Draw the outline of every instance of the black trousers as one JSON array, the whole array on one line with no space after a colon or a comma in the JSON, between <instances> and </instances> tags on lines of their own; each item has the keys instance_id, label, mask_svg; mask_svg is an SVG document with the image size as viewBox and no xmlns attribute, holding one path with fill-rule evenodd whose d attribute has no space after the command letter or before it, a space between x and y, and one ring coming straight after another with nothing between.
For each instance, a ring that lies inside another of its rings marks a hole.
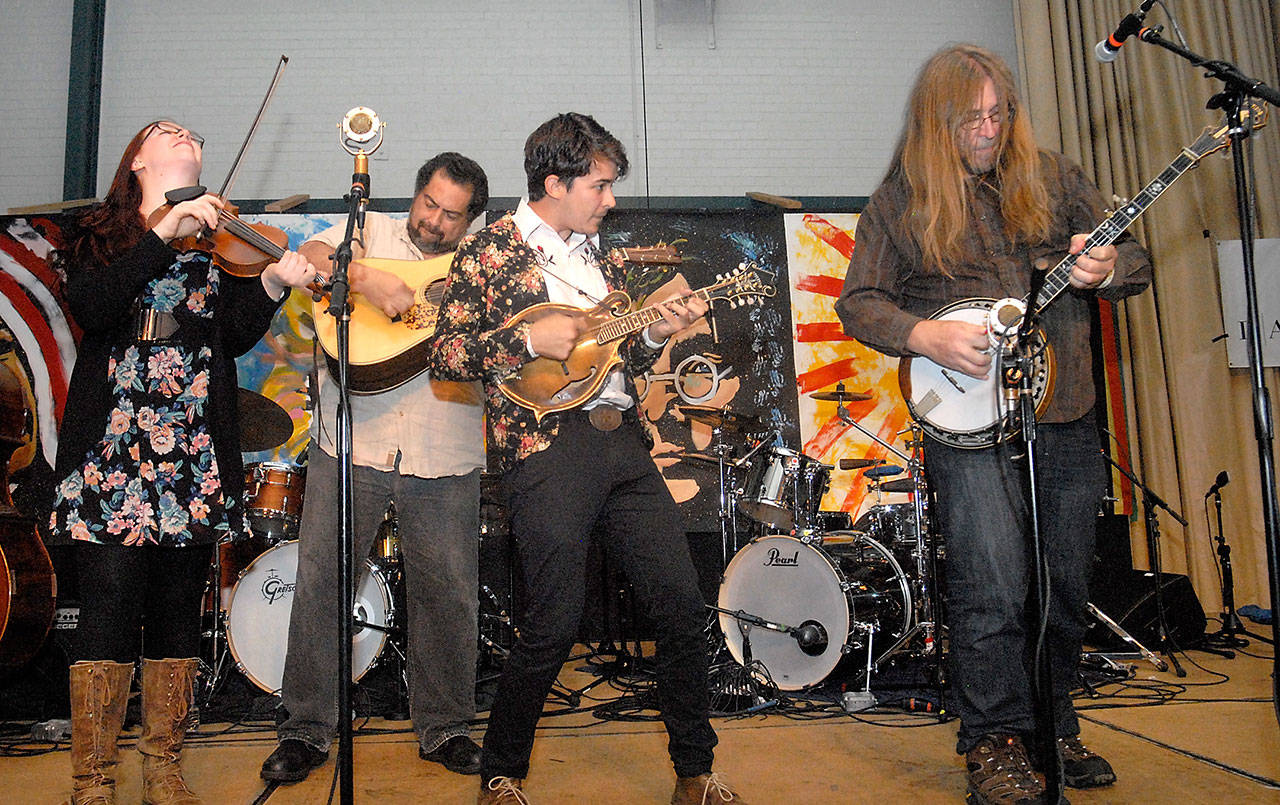
<instances>
[{"instance_id":1,"label":"black trousers","mask_svg":"<svg viewBox=\"0 0 1280 805\"><path fill-rule=\"evenodd\" d=\"M76 659L87 661L107 660L132 663L138 658L141 641L141 655L149 659L186 658L199 656L202 597L210 574L213 545L174 547L105 545L78 541L75 552L81 608L76 633Z\"/></svg>"},{"instance_id":2,"label":"black trousers","mask_svg":"<svg viewBox=\"0 0 1280 805\"><path fill-rule=\"evenodd\" d=\"M563 415L558 436L548 449L528 457L503 478L519 565L528 595L520 635L506 663L491 710L482 753L482 778L527 776L535 730L546 697L574 644L584 606L586 557L589 539L597 523L604 525L601 547L612 564L622 568L641 606L657 626L658 699L669 738L668 751L678 776L694 776L711 771L716 736L708 718L707 659L703 630L706 615L679 512L647 450L639 422L629 417L620 428L607 433L596 430L582 411Z\"/></svg>"}]
</instances>

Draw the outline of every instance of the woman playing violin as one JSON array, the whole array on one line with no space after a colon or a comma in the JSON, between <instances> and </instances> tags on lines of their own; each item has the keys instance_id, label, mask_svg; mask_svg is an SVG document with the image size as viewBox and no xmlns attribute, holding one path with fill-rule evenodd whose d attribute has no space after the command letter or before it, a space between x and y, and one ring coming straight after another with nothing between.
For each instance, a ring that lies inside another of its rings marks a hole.
<instances>
[{"instance_id":1,"label":"woman playing violin","mask_svg":"<svg viewBox=\"0 0 1280 805\"><path fill-rule=\"evenodd\" d=\"M199 654L201 601L215 543L222 535L244 533L234 359L252 348L265 332L290 287L304 287L315 275L307 261L291 251L250 279L221 274L204 250L181 251L170 244L216 224L222 201L210 193L166 208L165 192L199 183L203 138L175 122L163 119L144 126L128 143L106 198L79 219L58 259L67 274L66 298L83 332L60 433L51 529L55 540L72 540L79 579L80 613L71 679L73 803L114 803L116 736L121 728L135 661L142 649L143 803L198 803L178 768Z\"/></svg>"}]
</instances>

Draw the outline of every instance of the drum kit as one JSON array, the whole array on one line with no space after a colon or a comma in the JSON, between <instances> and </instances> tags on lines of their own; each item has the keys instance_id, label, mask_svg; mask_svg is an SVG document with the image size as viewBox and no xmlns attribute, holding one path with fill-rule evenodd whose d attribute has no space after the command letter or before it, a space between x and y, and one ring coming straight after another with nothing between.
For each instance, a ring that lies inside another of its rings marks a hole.
<instances>
[{"instance_id":1,"label":"drum kit","mask_svg":"<svg viewBox=\"0 0 1280 805\"><path fill-rule=\"evenodd\" d=\"M719 471L720 517L724 567L715 610L724 650L760 684L793 691L812 688L827 680L844 663L869 692L871 677L893 657L940 659L935 581L942 546L928 518L920 434L909 428L906 453L861 426L847 413L846 403L870 398L838 387L836 391L810 394L815 400L836 402L840 420L867 435L903 462L901 466L870 458L840 459L835 466L823 463L781 443L781 434L752 415L687 405L678 408L688 419L712 426L712 443L705 453L685 453L682 458L715 463ZM861 470L878 502L853 523L847 513L820 510L834 470ZM909 492L910 503L882 503L884 493ZM730 440L742 438L742 450Z\"/></svg>"},{"instance_id":2,"label":"drum kit","mask_svg":"<svg viewBox=\"0 0 1280 805\"><path fill-rule=\"evenodd\" d=\"M298 568L298 531L301 519L306 475L306 466L269 461L245 465L244 501L249 533L229 535L215 549L210 573L210 593L205 600L205 637L210 667L202 693L206 702L224 682L231 666L261 691L277 694L282 686L288 632ZM357 682L380 662L390 642L403 670L404 652L396 602L402 600L403 575L397 522L393 505L388 508L357 584L353 613L356 623L352 648L352 679ZM280 406L262 396L240 388L241 448L244 453L272 449L285 442L292 433L292 422Z\"/></svg>"}]
</instances>

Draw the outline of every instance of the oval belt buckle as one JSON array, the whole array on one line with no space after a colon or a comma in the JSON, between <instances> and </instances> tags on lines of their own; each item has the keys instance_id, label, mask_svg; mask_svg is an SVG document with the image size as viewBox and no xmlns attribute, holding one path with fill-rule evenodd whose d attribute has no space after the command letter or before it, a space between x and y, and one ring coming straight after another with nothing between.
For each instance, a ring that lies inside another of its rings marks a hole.
<instances>
[{"instance_id":1,"label":"oval belt buckle","mask_svg":"<svg viewBox=\"0 0 1280 805\"><path fill-rule=\"evenodd\" d=\"M616 408L605 404L591 409L588 413L589 421L598 430L606 432L612 431L618 428L622 421L622 412Z\"/></svg>"}]
</instances>

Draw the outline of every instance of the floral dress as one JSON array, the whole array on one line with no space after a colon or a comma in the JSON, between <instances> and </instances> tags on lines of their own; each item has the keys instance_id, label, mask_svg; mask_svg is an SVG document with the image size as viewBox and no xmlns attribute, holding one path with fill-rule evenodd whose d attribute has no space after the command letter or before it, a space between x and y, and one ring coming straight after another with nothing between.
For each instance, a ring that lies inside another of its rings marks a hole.
<instances>
[{"instance_id":1,"label":"floral dress","mask_svg":"<svg viewBox=\"0 0 1280 805\"><path fill-rule=\"evenodd\" d=\"M79 468L62 479L57 488L50 525L75 539L104 544L179 546L213 541L221 531L244 532L243 513L236 499L225 497L207 421L212 351L208 345L169 341L134 342L115 347L108 362L106 382L112 387L115 400L100 441L85 456ZM140 305L174 315L181 321L212 318L219 290L219 272L204 252L182 252L163 275L149 282L140 298Z\"/></svg>"}]
</instances>

